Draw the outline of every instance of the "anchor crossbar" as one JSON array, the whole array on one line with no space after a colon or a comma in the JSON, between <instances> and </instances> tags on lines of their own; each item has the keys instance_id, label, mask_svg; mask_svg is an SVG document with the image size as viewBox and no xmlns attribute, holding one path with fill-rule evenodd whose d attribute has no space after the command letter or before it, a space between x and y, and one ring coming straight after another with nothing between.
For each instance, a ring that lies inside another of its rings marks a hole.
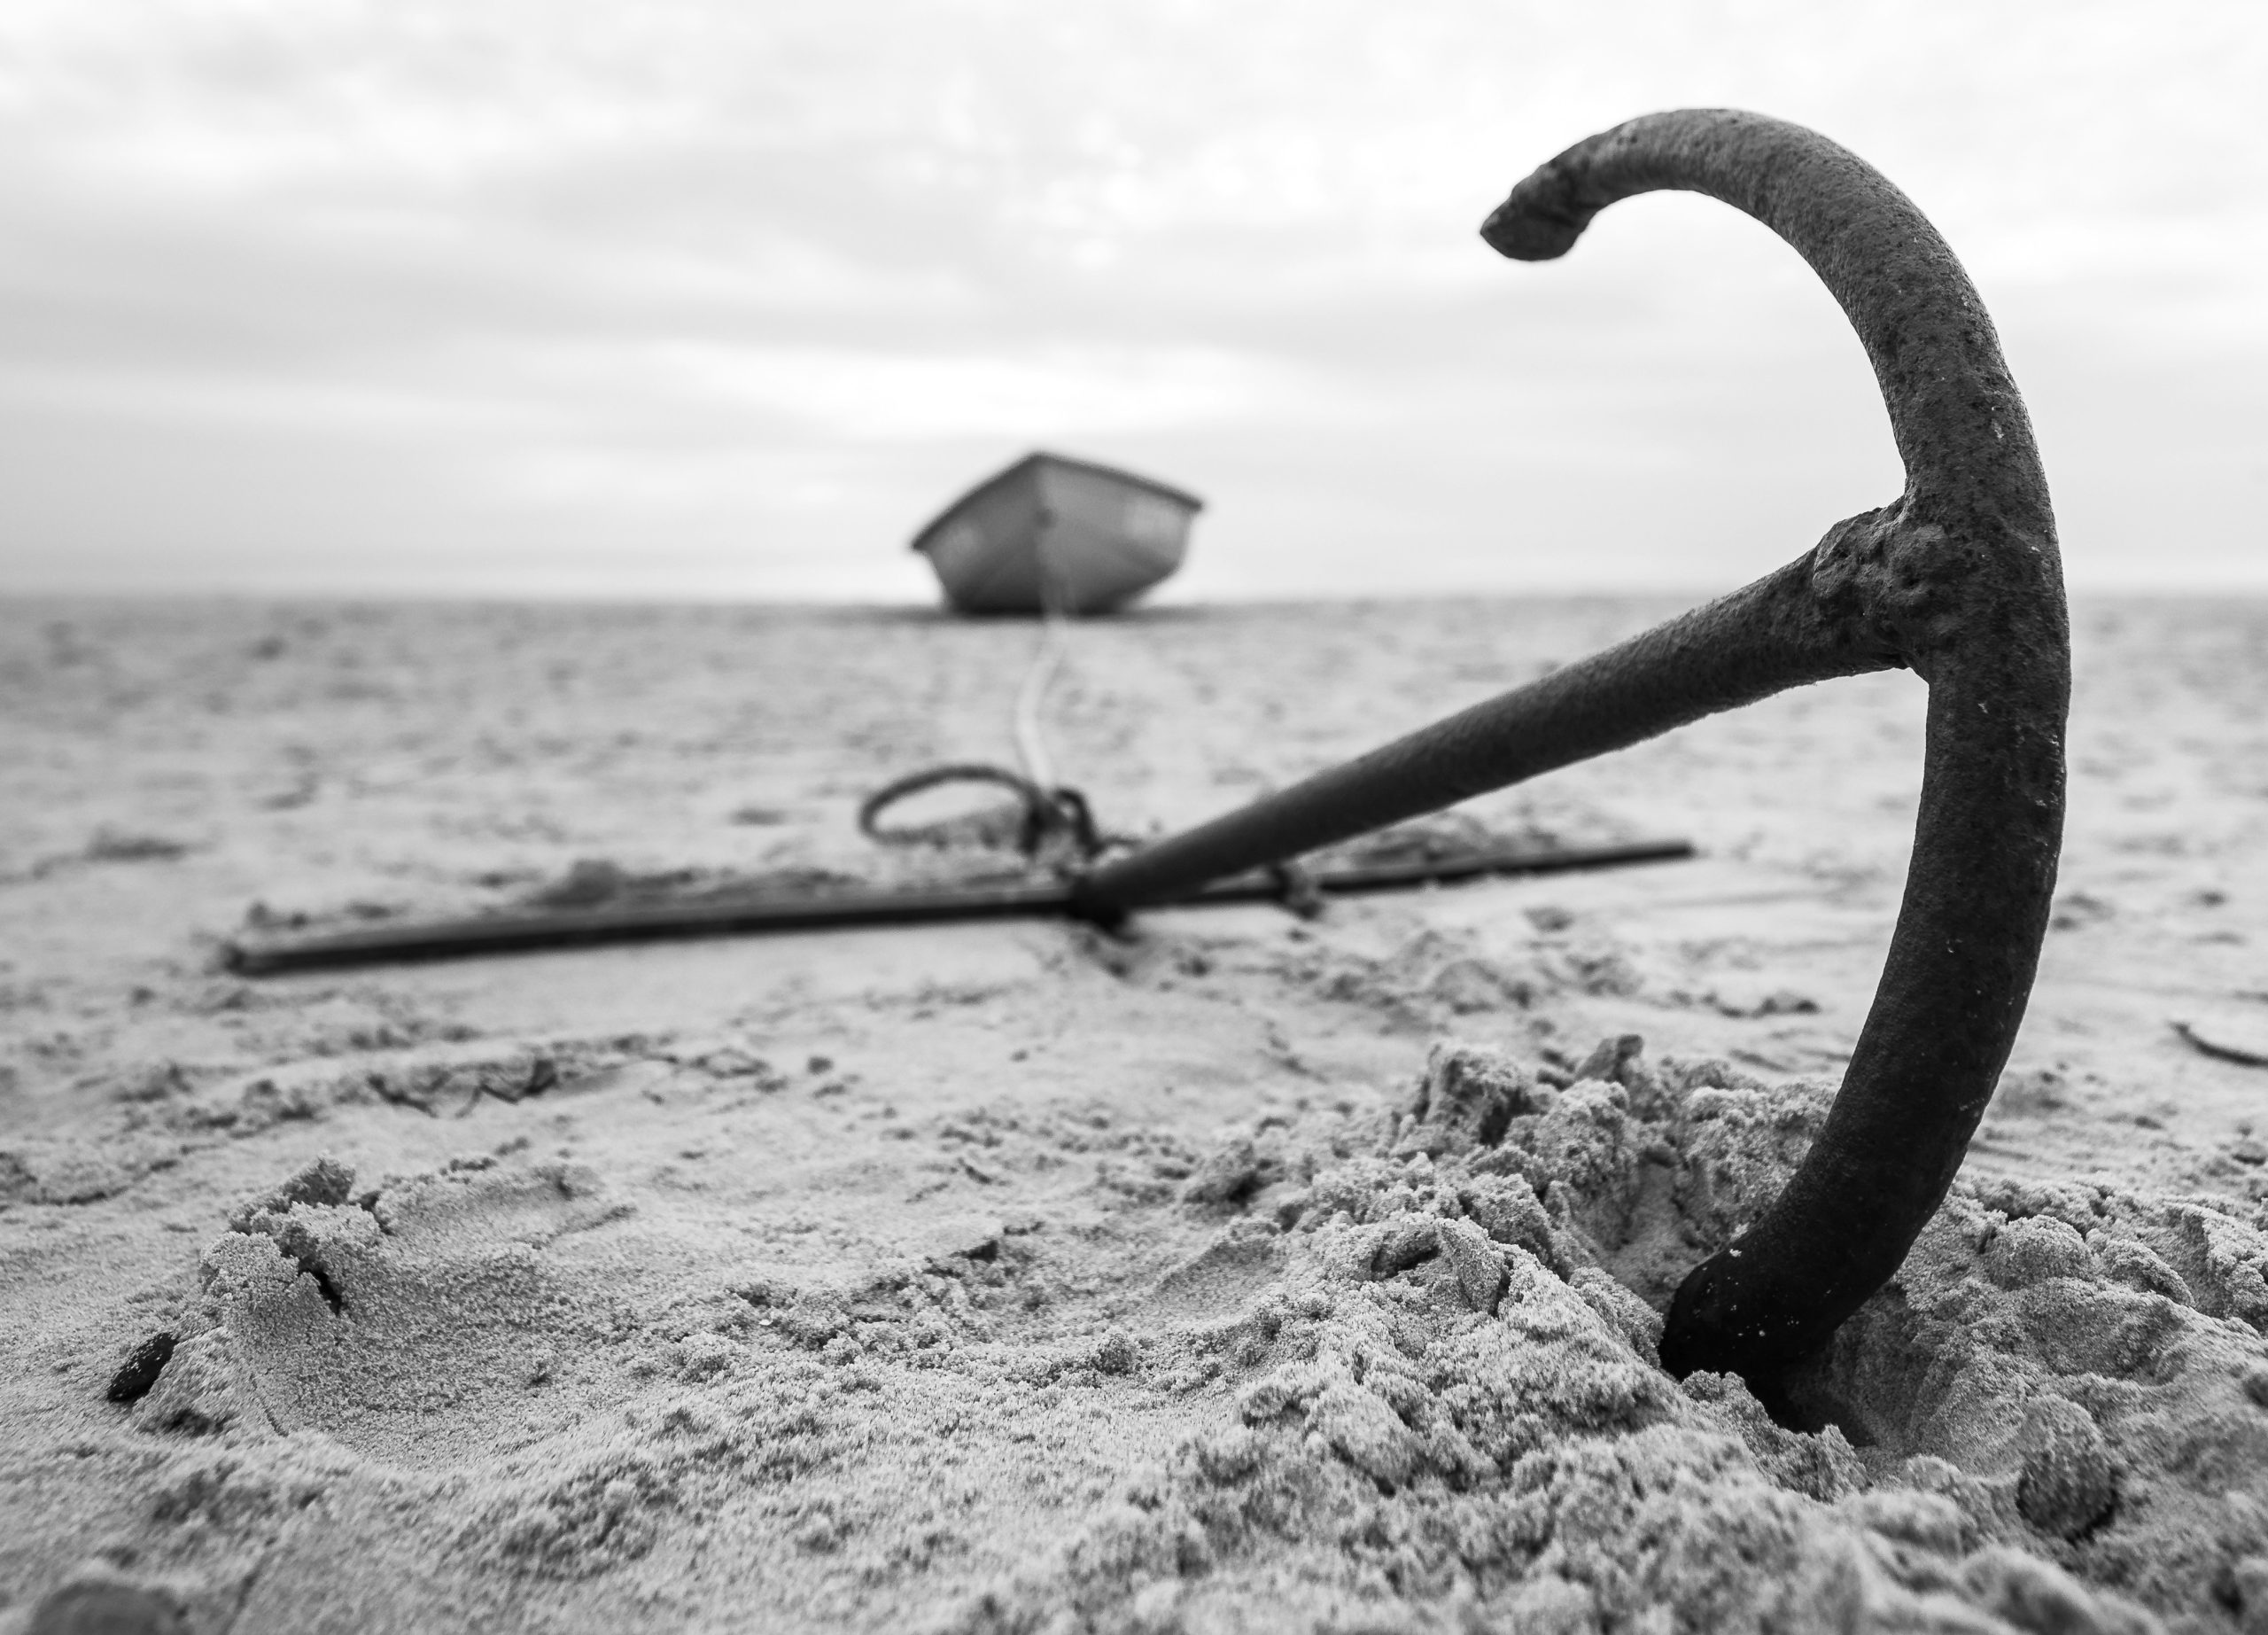
<instances>
[{"instance_id":1,"label":"anchor crossbar","mask_svg":"<svg viewBox=\"0 0 2268 1635\"><path fill-rule=\"evenodd\" d=\"M432 921L396 922L357 929L291 932L237 938L221 950L224 966L239 975L263 976L291 971L709 936L757 935L999 919L1078 917L1072 885L1058 878L972 885L787 893L747 891L697 900L527 910ZM1682 839L1643 839L1586 846L1544 845L1488 848L1411 861L1341 864L1317 870L1300 882L1323 898L1418 888L1495 876L1540 875L1675 860L1693 856L1692 845ZM1206 882L1170 898L1177 906L1200 907L1281 900L1288 895L1285 878L1257 872Z\"/></svg>"}]
</instances>

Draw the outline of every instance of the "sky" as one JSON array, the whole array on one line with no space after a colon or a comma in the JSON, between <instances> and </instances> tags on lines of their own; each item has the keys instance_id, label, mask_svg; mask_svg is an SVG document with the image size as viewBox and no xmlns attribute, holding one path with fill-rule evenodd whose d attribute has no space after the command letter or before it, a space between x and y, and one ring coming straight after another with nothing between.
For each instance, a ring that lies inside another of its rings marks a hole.
<instances>
[{"instance_id":1,"label":"sky","mask_svg":"<svg viewBox=\"0 0 2268 1635\"><path fill-rule=\"evenodd\" d=\"M0 590L927 601L935 588L910 535L961 489L1036 446L1130 466L1207 497L1177 598L1732 588L1798 555L1836 519L1893 498L1902 479L1864 355L1831 300L1794 253L1736 211L1695 196L1652 195L1613 206L1563 261L1506 263L1475 232L1513 182L1573 141L1642 112L1742 105L1814 126L1889 174L1938 224L1980 286L2039 431L2075 589L2268 590L2268 12L2251 4L2088 0L8 0L0 27Z\"/></svg>"}]
</instances>

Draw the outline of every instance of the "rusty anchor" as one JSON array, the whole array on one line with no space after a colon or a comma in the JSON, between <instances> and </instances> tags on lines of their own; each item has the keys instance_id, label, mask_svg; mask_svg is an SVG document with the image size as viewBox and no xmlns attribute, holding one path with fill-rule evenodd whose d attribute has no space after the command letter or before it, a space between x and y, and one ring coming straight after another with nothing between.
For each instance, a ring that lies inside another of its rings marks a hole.
<instances>
[{"instance_id":1,"label":"rusty anchor","mask_svg":"<svg viewBox=\"0 0 2268 1635\"><path fill-rule=\"evenodd\" d=\"M1907 479L1891 503L1837 523L1803 557L1743 589L1232 814L1095 868L1075 886L1074 904L1096 920L1617 749L1798 685L1887 668L1909 667L1929 685L1923 783L1908 879L1878 989L1825 1126L1784 1190L1750 1228L1687 1276L1674 1296L1659 1352L1673 1374L1720 1369L1766 1381L1816 1348L1892 1274L1947 1190L2008 1055L2037 969L2061 844L2070 672L2068 626L2049 496L2028 418L1983 305L1950 248L1915 205L1864 160L1807 128L1745 112L1697 109L1643 116L1575 144L1517 185L1481 232L1507 258L1539 261L1565 255L1600 209L1631 195L1670 188L1705 193L1758 218L1800 252L1843 307L1872 361Z\"/></svg>"}]
</instances>

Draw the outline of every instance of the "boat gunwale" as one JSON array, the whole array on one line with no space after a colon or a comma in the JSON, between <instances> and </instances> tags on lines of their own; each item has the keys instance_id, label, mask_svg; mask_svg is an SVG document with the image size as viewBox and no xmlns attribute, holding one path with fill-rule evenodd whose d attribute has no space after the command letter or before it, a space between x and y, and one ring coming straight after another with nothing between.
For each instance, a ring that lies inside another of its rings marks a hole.
<instances>
[{"instance_id":1,"label":"boat gunwale","mask_svg":"<svg viewBox=\"0 0 2268 1635\"><path fill-rule=\"evenodd\" d=\"M935 516L914 534L909 549L927 554L933 539L967 507L1029 471L1036 472L1044 465L1052 464L1123 483L1188 506L1192 517L1204 509L1205 502L1200 497L1161 481L1116 467L1037 449L967 490Z\"/></svg>"}]
</instances>

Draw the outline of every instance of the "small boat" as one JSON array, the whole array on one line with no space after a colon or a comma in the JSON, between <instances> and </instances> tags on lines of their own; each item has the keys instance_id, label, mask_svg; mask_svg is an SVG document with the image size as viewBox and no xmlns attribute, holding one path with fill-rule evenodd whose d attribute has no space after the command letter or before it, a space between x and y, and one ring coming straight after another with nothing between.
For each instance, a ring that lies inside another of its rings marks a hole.
<instances>
[{"instance_id":1,"label":"small boat","mask_svg":"<svg viewBox=\"0 0 2268 1635\"><path fill-rule=\"evenodd\" d=\"M968 613L1056 612L1086 615L1122 606L1172 573L1182 562L1192 521L1204 502L1184 491L1122 470L1036 451L970 490L919 532L912 548L927 555L953 609Z\"/></svg>"}]
</instances>

